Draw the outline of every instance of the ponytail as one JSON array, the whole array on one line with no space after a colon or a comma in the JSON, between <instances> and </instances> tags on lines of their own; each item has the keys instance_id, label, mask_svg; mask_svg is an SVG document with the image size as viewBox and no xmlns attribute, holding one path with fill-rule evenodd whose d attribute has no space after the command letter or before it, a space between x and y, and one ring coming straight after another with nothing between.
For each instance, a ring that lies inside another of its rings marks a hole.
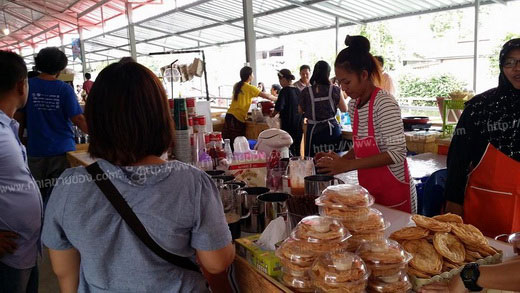
<instances>
[{"instance_id":1,"label":"ponytail","mask_svg":"<svg viewBox=\"0 0 520 293\"><path fill-rule=\"evenodd\" d=\"M244 83L246 83L243 81L239 81L241 82L236 83L233 88L233 100L237 100L238 98L238 96L241 91L241 89Z\"/></svg>"},{"instance_id":2,"label":"ponytail","mask_svg":"<svg viewBox=\"0 0 520 293\"><path fill-rule=\"evenodd\" d=\"M244 66L240 71L240 76L241 80L233 86L233 100L238 100L238 96L241 91L242 87L247 80L249 79L253 72L252 68L248 66Z\"/></svg>"},{"instance_id":3,"label":"ponytail","mask_svg":"<svg viewBox=\"0 0 520 293\"><path fill-rule=\"evenodd\" d=\"M370 80L374 85L379 86L381 85L382 77L381 67L378 65L377 61L370 52L370 43L368 39L363 36L358 35L356 36L351 36L347 35L345 42L346 48L341 51L336 58L334 65L336 67L340 67L350 72L354 72L360 75L365 69L367 72Z\"/></svg>"}]
</instances>

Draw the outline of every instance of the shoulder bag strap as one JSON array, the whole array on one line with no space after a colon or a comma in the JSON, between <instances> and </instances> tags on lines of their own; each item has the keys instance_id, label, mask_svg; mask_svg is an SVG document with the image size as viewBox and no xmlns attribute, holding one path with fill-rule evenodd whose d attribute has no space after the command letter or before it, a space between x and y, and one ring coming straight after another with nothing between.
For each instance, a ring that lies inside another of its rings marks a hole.
<instances>
[{"instance_id":1,"label":"shoulder bag strap","mask_svg":"<svg viewBox=\"0 0 520 293\"><path fill-rule=\"evenodd\" d=\"M123 197L100 167L98 163L96 162L86 167L86 168L95 183L126 223L143 243L158 256L170 263L179 267L196 272L200 272L200 268L188 258L179 256L166 251L155 242L148 233L143 225Z\"/></svg>"}]
</instances>

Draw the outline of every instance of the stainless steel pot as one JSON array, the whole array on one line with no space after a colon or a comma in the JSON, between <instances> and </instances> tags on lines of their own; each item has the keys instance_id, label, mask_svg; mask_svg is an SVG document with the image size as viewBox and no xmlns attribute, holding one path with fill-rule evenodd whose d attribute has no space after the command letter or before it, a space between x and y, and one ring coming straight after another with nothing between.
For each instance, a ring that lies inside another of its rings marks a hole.
<instances>
[{"instance_id":1,"label":"stainless steel pot","mask_svg":"<svg viewBox=\"0 0 520 293\"><path fill-rule=\"evenodd\" d=\"M262 233L262 226L259 224L263 223L263 215L260 208L257 198L260 195L269 192L269 189L264 187L247 187L241 189L246 193L244 202L241 208L250 212L250 216L241 220L241 231L249 233Z\"/></svg>"},{"instance_id":2,"label":"stainless steel pot","mask_svg":"<svg viewBox=\"0 0 520 293\"><path fill-rule=\"evenodd\" d=\"M270 222L277 218L281 216L287 220L287 211L288 213L287 205L287 201L292 195L285 193L277 193L273 192L271 193L265 193L257 197L262 213L263 211L263 216L262 231L268 226Z\"/></svg>"},{"instance_id":3,"label":"stainless steel pot","mask_svg":"<svg viewBox=\"0 0 520 293\"><path fill-rule=\"evenodd\" d=\"M321 195L322 191L326 189L329 186L337 184L343 184L345 183L341 180L332 176L324 175L312 175L304 177L305 191L305 195L309 195L317 197Z\"/></svg>"}]
</instances>

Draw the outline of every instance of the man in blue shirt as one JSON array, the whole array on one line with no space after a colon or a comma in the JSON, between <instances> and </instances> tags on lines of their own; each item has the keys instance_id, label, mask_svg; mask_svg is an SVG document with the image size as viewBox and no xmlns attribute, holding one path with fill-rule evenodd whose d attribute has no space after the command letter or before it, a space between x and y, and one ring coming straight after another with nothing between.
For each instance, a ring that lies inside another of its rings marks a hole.
<instances>
[{"instance_id":1,"label":"man in blue shirt","mask_svg":"<svg viewBox=\"0 0 520 293\"><path fill-rule=\"evenodd\" d=\"M25 148L20 141L18 135L19 124L13 119L16 110L22 108L26 103L28 90L26 65L21 57L12 52L0 51L0 206L0 292L18 293L37 292L38 288L38 274L36 264L39 250L43 211L42 201L37 185L28 168Z\"/></svg>"},{"instance_id":2,"label":"man in blue shirt","mask_svg":"<svg viewBox=\"0 0 520 293\"><path fill-rule=\"evenodd\" d=\"M75 144L72 123L78 126L84 133L88 133L86 122L76 96L72 87L64 82L57 79L61 71L67 66L68 60L64 53L55 47L49 47L41 50L35 58L36 67L41 73L36 77L29 79L29 93L26 107L21 112L20 119L22 126L27 128L28 142L27 147L29 159L29 166L33 175L40 183L41 193L45 202L49 196L55 181L64 170L70 166L65 153L75 150Z\"/></svg>"}]
</instances>

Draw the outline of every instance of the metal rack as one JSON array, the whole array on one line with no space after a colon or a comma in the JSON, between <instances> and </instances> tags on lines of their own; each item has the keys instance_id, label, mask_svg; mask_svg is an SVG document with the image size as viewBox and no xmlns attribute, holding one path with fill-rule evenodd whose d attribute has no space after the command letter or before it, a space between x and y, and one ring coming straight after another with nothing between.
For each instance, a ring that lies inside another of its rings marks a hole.
<instances>
[{"instance_id":1,"label":"metal rack","mask_svg":"<svg viewBox=\"0 0 520 293\"><path fill-rule=\"evenodd\" d=\"M208 101L210 100L209 93L207 77L206 64L205 55L204 50L172 50L174 51L158 52L154 52L147 54L151 56L156 55L164 55L185 54L190 54L197 53L202 54L203 68L204 80L205 84L206 96L206 100ZM177 61L175 61L169 66L171 66Z\"/></svg>"}]
</instances>

